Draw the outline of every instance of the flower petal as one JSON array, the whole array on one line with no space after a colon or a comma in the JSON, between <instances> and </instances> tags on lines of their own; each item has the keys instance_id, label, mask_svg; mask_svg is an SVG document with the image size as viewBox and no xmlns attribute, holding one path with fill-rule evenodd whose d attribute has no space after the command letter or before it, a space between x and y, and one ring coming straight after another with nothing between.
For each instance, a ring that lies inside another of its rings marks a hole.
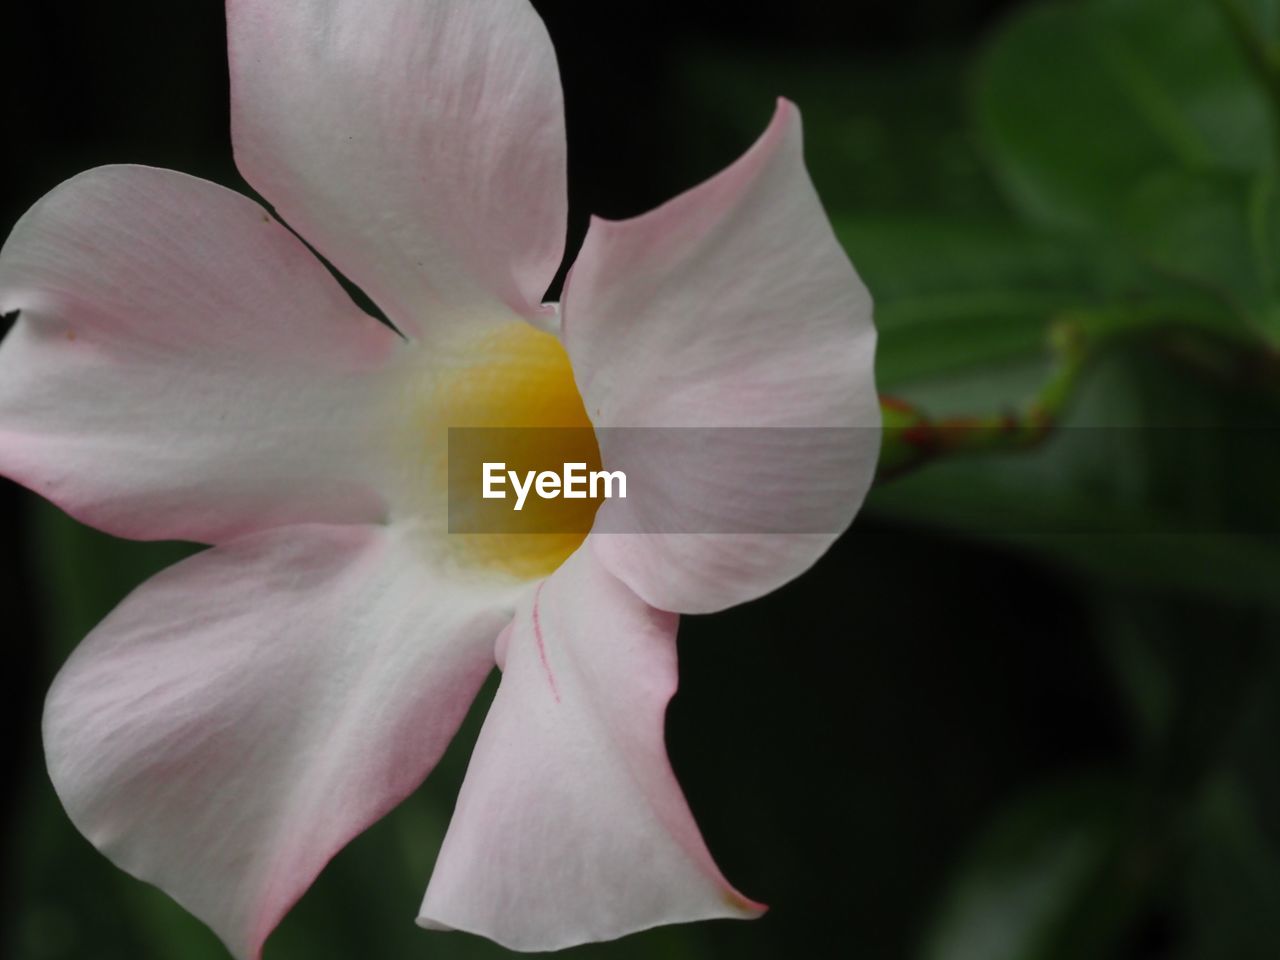
<instances>
[{"instance_id":1,"label":"flower petal","mask_svg":"<svg viewBox=\"0 0 1280 960\"><path fill-rule=\"evenodd\" d=\"M232 133L239 170L311 244L370 295L404 332L416 335L448 322L484 320L488 307L506 307L526 316L536 311L562 259L567 217L566 152L562 97L555 55L544 25L527 0L384 0L374 4L343 0L229 0L227 7L232 88Z\"/></svg>"},{"instance_id":2,"label":"flower petal","mask_svg":"<svg viewBox=\"0 0 1280 960\"><path fill-rule=\"evenodd\" d=\"M624 441L628 431L602 432L601 452L608 469L621 469L662 515L616 523L612 513L641 508L614 500L601 507L600 529L661 531L594 537L597 552L609 569L652 605L681 612L709 612L752 599L790 580L811 565L850 523L872 480L879 447L879 414L873 371L875 340L871 300L832 232L804 166L800 120L794 105L781 100L774 120L759 142L740 160L715 178L648 214L625 222L594 221L565 290L562 332L589 412L596 427L748 427L762 430L727 431L678 471ZM770 515L769 533L751 534L758 514ZM792 527L777 510L790 504L798 511Z\"/></svg>"},{"instance_id":3,"label":"flower petal","mask_svg":"<svg viewBox=\"0 0 1280 960\"><path fill-rule=\"evenodd\" d=\"M752 918L764 910L729 887L709 855L666 758L663 730L665 708L676 687L676 616L650 609L601 566L584 546L525 602L498 645L504 676L479 739L420 914L420 925L477 932L515 950L547 950L612 938L660 924L718 917Z\"/></svg>"},{"instance_id":4,"label":"flower petal","mask_svg":"<svg viewBox=\"0 0 1280 960\"><path fill-rule=\"evenodd\" d=\"M0 253L0 312L20 311L20 320L0 346L0 472L50 498L76 517L115 534L143 539L177 538L213 542L289 521L368 522L383 517L371 423L374 385L401 343L394 333L360 311L306 247L257 204L220 186L173 172L140 167L108 167L84 173L52 191L21 219Z\"/></svg>"},{"instance_id":5,"label":"flower petal","mask_svg":"<svg viewBox=\"0 0 1280 960\"><path fill-rule=\"evenodd\" d=\"M497 598L433 580L414 556L412 540L385 527L295 527L262 533L204 552L159 575L131 595L78 648L57 678L46 703L43 735L53 783L78 829L124 870L156 884L211 926L238 958L257 958L265 938L337 850L417 787L439 758L492 665L492 643L506 616L493 610Z\"/></svg>"}]
</instances>

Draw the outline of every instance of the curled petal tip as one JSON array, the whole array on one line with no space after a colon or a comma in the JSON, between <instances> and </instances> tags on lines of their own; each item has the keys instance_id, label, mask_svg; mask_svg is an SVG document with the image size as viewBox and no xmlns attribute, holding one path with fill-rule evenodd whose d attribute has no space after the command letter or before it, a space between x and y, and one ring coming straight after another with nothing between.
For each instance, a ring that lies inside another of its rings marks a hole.
<instances>
[{"instance_id":1,"label":"curled petal tip","mask_svg":"<svg viewBox=\"0 0 1280 960\"><path fill-rule=\"evenodd\" d=\"M750 899L733 888L728 888L725 892L725 902L733 909L740 913L744 919L758 919L768 912L770 908L767 904Z\"/></svg>"}]
</instances>

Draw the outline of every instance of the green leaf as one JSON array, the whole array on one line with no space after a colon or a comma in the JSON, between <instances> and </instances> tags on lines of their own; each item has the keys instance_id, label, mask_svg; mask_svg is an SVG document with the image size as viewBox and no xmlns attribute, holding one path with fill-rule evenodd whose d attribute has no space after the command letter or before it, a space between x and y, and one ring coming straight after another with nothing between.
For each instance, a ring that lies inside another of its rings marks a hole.
<instances>
[{"instance_id":1,"label":"green leaf","mask_svg":"<svg viewBox=\"0 0 1280 960\"><path fill-rule=\"evenodd\" d=\"M1205 282L1171 281L1120 252L1062 237L1048 236L1007 221L898 216L837 218L836 232L874 295L879 334L877 373L880 390L921 405L933 416L998 414L1027 400L1042 388L1051 362L1050 333L1060 319L1109 328L1086 330L1090 335L1111 333L1109 327L1181 323L1251 339L1256 335ZM1126 305L1122 310L1107 306L1117 301Z\"/></svg>"},{"instance_id":2,"label":"green leaf","mask_svg":"<svg viewBox=\"0 0 1280 960\"><path fill-rule=\"evenodd\" d=\"M1149 878L1140 861L1143 838L1130 828L1135 802L1126 787L1108 782L1083 780L1045 787L1002 811L963 862L922 950L923 960L1064 960L1105 955L1145 897Z\"/></svg>"},{"instance_id":3,"label":"green leaf","mask_svg":"<svg viewBox=\"0 0 1280 960\"><path fill-rule=\"evenodd\" d=\"M670 190L682 189L724 167L764 131L777 96L785 96L797 104L804 121L806 162L826 209L835 217L909 211L934 216L987 217L1004 213L1004 203L984 164L967 113L965 80L966 61L954 51L944 50L891 59L813 55L803 58L749 56L727 47L687 50L680 67L684 113L676 118L682 162L695 155L697 173L668 185Z\"/></svg>"},{"instance_id":4,"label":"green leaf","mask_svg":"<svg viewBox=\"0 0 1280 960\"><path fill-rule=\"evenodd\" d=\"M1058 228L1089 232L1108 231L1128 196L1151 175L1171 171L1198 173L1214 170L1253 174L1265 168L1272 154L1268 104L1217 11L1203 0L1087 0L1073 4L1045 4L1028 8L1003 28L981 59L977 75L976 113L984 145L997 175L1018 208L1033 221Z\"/></svg>"},{"instance_id":5,"label":"green leaf","mask_svg":"<svg viewBox=\"0 0 1280 960\"><path fill-rule=\"evenodd\" d=\"M1194 960L1216 960L1225 956L1237 960L1271 960L1280 954L1280 856L1261 826L1255 804L1243 781L1226 775L1207 785L1191 817L1192 840L1184 895L1191 945L1187 955Z\"/></svg>"},{"instance_id":6,"label":"green leaf","mask_svg":"<svg viewBox=\"0 0 1280 960\"><path fill-rule=\"evenodd\" d=\"M1096 279L1077 251L1008 224L905 217L841 219L836 231L876 298L876 316L880 339L876 370L881 390L909 393L923 381L954 377L977 368L1027 363L1031 372L1027 387L1042 376L1048 357L1045 332L1057 311L1095 302Z\"/></svg>"},{"instance_id":7,"label":"green leaf","mask_svg":"<svg viewBox=\"0 0 1280 960\"><path fill-rule=\"evenodd\" d=\"M1155 270L1173 281L1208 292L1242 320L1267 329L1273 323L1270 308L1280 276L1280 196L1270 175L1246 176L1223 172L1194 174L1170 170L1144 179L1127 198L1119 220L1125 236Z\"/></svg>"}]
</instances>

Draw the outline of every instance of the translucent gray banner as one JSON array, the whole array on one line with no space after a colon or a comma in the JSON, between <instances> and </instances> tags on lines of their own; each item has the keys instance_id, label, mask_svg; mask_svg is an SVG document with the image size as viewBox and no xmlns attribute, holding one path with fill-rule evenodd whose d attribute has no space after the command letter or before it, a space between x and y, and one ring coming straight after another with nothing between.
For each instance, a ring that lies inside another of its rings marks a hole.
<instances>
[{"instance_id":1,"label":"translucent gray banner","mask_svg":"<svg viewBox=\"0 0 1280 960\"><path fill-rule=\"evenodd\" d=\"M449 432L449 531L456 533L489 533L828 534L841 532L863 497L883 434L876 428L710 428L454 429ZM871 502L895 516L906 506L911 517L993 534L1212 534L1280 535L1280 493L1249 482L1280 470L1280 427L1265 426L1101 427L1059 429L1034 448L986 449L972 442L980 427L931 428L927 435L886 433L885 442L922 458L901 478L885 484ZM484 497L485 463L490 473L492 498ZM554 474L538 490L538 474ZM914 485L929 482L928 492Z\"/></svg>"},{"instance_id":2,"label":"translucent gray banner","mask_svg":"<svg viewBox=\"0 0 1280 960\"><path fill-rule=\"evenodd\" d=\"M532 429L454 428L449 431L449 532L457 533L645 533L684 534L837 533L843 529L865 490L879 444L879 429L815 428L660 428Z\"/></svg>"}]
</instances>

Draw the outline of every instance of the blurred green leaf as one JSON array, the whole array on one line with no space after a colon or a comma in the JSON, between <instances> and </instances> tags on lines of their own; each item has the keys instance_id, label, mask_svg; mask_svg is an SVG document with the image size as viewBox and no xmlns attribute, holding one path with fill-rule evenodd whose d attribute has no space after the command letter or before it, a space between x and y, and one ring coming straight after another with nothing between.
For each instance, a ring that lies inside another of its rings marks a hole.
<instances>
[{"instance_id":1,"label":"blurred green leaf","mask_svg":"<svg viewBox=\"0 0 1280 960\"><path fill-rule=\"evenodd\" d=\"M682 99L692 104L680 140L685 156L692 150L698 168L707 176L721 169L764 131L778 95L794 100L803 115L806 162L826 209L837 218L911 212L922 215L986 218L1004 213L1004 201L985 166L968 117L963 78L969 64L959 50L939 49L896 58L814 56L803 59L744 54L730 48L688 49L681 64ZM672 189L686 189L690 182L672 183Z\"/></svg>"},{"instance_id":2,"label":"blurred green leaf","mask_svg":"<svg viewBox=\"0 0 1280 960\"><path fill-rule=\"evenodd\" d=\"M1267 102L1218 12L1204 0L1085 0L1079 3L1049 3L1026 7L1008 23L987 50L978 67L977 114L985 148L999 178L1018 207L1033 220L1053 227L1094 232L1108 230L1126 199L1149 176L1173 170L1194 173L1219 170L1253 175L1264 168L1272 157L1271 128Z\"/></svg>"},{"instance_id":3,"label":"blurred green leaf","mask_svg":"<svg viewBox=\"0 0 1280 960\"><path fill-rule=\"evenodd\" d=\"M1186 870L1181 877L1180 908L1186 915L1192 947L1187 956L1196 960L1216 960L1217 956L1250 960L1280 956L1280 765L1276 761L1276 741L1280 720L1280 619L1274 614L1255 624L1253 650L1239 642L1245 634L1238 623L1216 622L1225 642L1199 645L1199 661L1189 670L1180 665L1182 693L1179 699L1204 698L1206 673L1231 701L1228 725L1200 715L1183 724L1189 731L1207 726L1220 730L1216 750L1199 752L1208 764L1206 775L1198 779L1183 818ZM1244 682L1228 683L1217 678L1232 670L1244 675ZM1177 633L1167 630L1166 647L1176 643ZM1176 656L1165 655L1167 661L1176 662Z\"/></svg>"},{"instance_id":4,"label":"blurred green leaf","mask_svg":"<svg viewBox=\"0 0 1280 960\"><path fill-rule=\"evenodd\" d=\"M1097 279L1077 250L1010 225L904 217L900 218L850 218L837 221L837 233L875 295L880 336L877 375L881 391L908 391L913 384L981 368L1028 361L1038 378L1048 360L1046 328L1057 311L1096 302Z\"/></svg>"},{"instance_id":5,"label":"blurred green leaf","mask_svg":"<svg viewBox=\"0 0 1280 960\"><path fill-rule=\"evenodd\" d=\"M1016 223L984 178L963 107L963 62L944 54L895 65L814 62L760 64L726 54L690 52L685 74L706 103L696 141L720 158L758 133L776 92L793 96L807 113L807 158L840 237L877 300L879 388L918 405L933 416L992 415L1017 408L1040 391L1052 370L1049 329L1066 312L1141 316L1141 325L1190 324L1243 340L1257 336L1247 323L1276 314L1268 302L1278 219L1270 177L1251 173L1270 160L1265 102L1212 7L1200 1L1088 0L1080 5L1031 5L998 34L978 72L979 113L988 159L1034 225ZM1247 530L1248 504L1265 496L1260 489L1234 489L1248 470L1223 434L1206 429L1191 437L1137 430L1147 424L1185 425L1184 414L1208 417L1199 427L1222 427L1254 414L1247 399L1229 411L1209 391L1182 387L1190 371L1147 362L1131 382L1128 362L1103 365L1086 380L1093 394L1057 440L1041 451L947 464L875 491L869 505L881 514L1010 541L1099 576L1178 585L1238 602L1272 602L1280 549L1260 537L1184 535L1188 529ZM1088 230L1075 236L1061 210L1086 212ZM910 174L911 189L882 181L886 171ZM1207 478L1221 454L1234 466ZM927 111L901 109L905 103L928 103Z\"/></svg>"},{"instance_id":6,"label":"blurred green leaf","mask_svg":"<svg viewBox=\"0 0 1280 960\"><path fill-rule=\"evenodd\" d=\"M1188 881L1184 894L1190 934L1189 960L1271 960L1280 955L1280 855L1261 828L1254 804L1243 781L1231 776L1221 776L1207 785L1193 811L1189 823L1191 833Z\"/></svg>"},{"instance_id":7,"label":"blurred green leaf","mask_svg":"<svg viewBox=\"0 0 1280 960\"><path fill-rule=\"evenodd\" d=\"M1135 804L1131 792L1120 784L1083 779L1043 788L1000 813L962 864L923 949L923 960L1077 960L1081 957L1104 957L1144 899L1149 878L1143 862L1145 838L1131 828Z\"/></svg>"},{"instance_id":8,"label":"blurred green leaf","mask_svg":"<svg viewBox=\"0 0 1280 960\"><path fill-rule=\"evenodd\" d=\"M1248 177L1239 174L1168 171L1147 177L1129 195L1121 212L1121 231L1152 267L1172 281L1199 288L1215 297L1240 319L1255 324L1273 336L1280 334L1273 303L1280 264L1280 196L1270 173Z\"/></svg>"},{"instance_id":9,"label":"blurred green leaf","mask_svg":"<svg viewBox=\"0 0 1280 960\"><path fill-rule=\"evenodd\" d=\"M1091 236L1116 249L1123 248L1169 280L1213 294L1229 309L1275 337L1280 335L1276 306L1280 225L1273 169L1275 125L1264 85L1251 69L1221 13L1207 0L1086 0L1082 3L1033 5L1012 20L990 45L978 69L976 111L988 158L1012 201L1030 221L1061 231ZM1251 6L1262 26L1271 4L1260 0ZM1118 256L1103 247L1098 256Z\"/></svg>"},{"instance_id":10,"label":"blurred green leaf","mask_svg":"<svg viewBox=\"0 0 1280 960\"><path fill-rule=\"evenodd\" d=\"M876 373L880 390L924 406L932 416L999 414L1026 401L1045 385L1055 351L1050 347L1054 329L1067 323L1096 346L1122 334L1165 326L1184 326L1253 344L1257 333L1206 284L1167 283L1154 271L1120 255L1100 258L1097 245L1038 233L1009 222L906 217L838 218L835 230L875 296L879 342ZM1230 251L1214 251L1214 256L1229 257Z\"/></svg>"}]
</instances>

